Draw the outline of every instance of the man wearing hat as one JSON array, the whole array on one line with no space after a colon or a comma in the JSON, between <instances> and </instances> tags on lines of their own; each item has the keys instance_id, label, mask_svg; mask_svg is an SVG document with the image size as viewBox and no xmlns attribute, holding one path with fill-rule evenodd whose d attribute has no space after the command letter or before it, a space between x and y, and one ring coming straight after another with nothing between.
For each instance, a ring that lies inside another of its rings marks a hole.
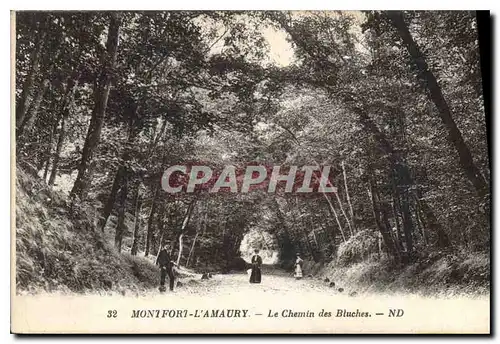
<instances>
[{"instance_id":1,"label":"man wearing hat","mask_svg":"<svg viewBox=\"0 0 500 344\"><path fill-rule=\"evenodd\" d=\"M173 269L174 263L171 259L170 255L168 251L168 245L164 245L157 256L156 263L160 268L160 286L159 290L163 293L166 289L165 286L166 275L170 276L169 277L169 288L172 292L174 288L174 274Z\"/></svg>"}]
</instances>

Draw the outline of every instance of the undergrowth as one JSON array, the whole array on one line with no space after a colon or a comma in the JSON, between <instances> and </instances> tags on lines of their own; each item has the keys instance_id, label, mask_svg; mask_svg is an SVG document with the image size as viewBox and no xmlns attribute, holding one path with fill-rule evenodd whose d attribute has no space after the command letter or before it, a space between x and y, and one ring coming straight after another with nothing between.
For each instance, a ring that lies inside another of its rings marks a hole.
<instances>
[{"instance_id":1,"label":"undergrowth","mask_svg":"<svg viewBox=\"0 0 500 344\"><path fill-rule=\"evenodd\" d=\"M101 232L95 230L92 217L84 207L76 206L72 208L63 194L52 191L34 175L30 174L18 166L16 177L16 282L17 291L35 292L41 290L50 291L63 290L75 292L85 292L91 290L147 289L158 285L159 277L157 268L147 259L124 253L120 254L109 245Z\"/></svg>"},{"instance_id":2,"label":"undergrowth","mask_svg":"<svg viewBox=\"0 0 500 344\"><path fill-rule=\"evenodd\" d=\"M446 294L484 294L489 293L490 283L490 258L488 252L473 252L457 249L426 251L418 251L412 262L405 264L398 264L379 249L375 232L364 231L357 234L345 243L340 245L337 256L322 268L318 276L334 281L338 281L351 290L378 291L384 292L401 291Z\"/></svg>"}]
</instances>

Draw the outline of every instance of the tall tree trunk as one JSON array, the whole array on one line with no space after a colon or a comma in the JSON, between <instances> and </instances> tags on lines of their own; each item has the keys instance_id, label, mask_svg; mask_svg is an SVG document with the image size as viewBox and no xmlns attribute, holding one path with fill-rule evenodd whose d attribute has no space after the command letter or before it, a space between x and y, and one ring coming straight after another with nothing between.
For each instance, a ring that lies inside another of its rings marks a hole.
<instances>
[{"instance_id":1,"label":"tall tree trunk","mask_svg":"<svg viewBox=\"0 0 500 344\"><path fill-rule=\"evenodd\" d=\"M166 229L165 223L165 219L166 203L161 203L156 218L157 226L155 227L159 230L157 230L157 238L160 238L154 241L154 242L157 246L156 247L153 243L153 251L158 250L158 254L167 237L165 227Z\"/></svg>"},{"instance_id":2,"label":"tall tree trunk","mask_svg":"<svg viewBox=\"0 0 500 344\"><path fill-rule=\"evenodd\" d=\"M388 231L391 238L391 241L394 245L395 250L397 253L399 257L401 253L401 246L397 238L392 229L392 227L390 221L389 222L390 207L389 203L386 201L384 201L380 203L380 208L383 222Z\"/></svg>"},{"instance_id":3,"label":"tall tree trunk","mask_svg":"<svg viewBox=\"0 0 500 344\"><path fill-rule=\"evenodd\" d=\"M110 193L105 204L101 218L100 218L98 227L103 231L110 216L114 206L118 190L122 182L123 177L127 172L127 166L131 156L131 150L138 135L142 129L141 122L137 120L139 107L135 104L129 110L129 115L130 117L128 135L121 157L119 166L115 175Z\"/></svg>"},{"instance_id":4,"label":"tall tree trunk","mask_svg":"<svg viewBox=\"0 0 500 344\"><path fill-rule=\"evenodd\" d=\"M149 255L151 247L151 243L153 234L153 221L156 210L157 205L157 201L160 193L160 185L157 185L154 194L151 207L150 213L148 218L147 229L146 241L145 248L145 254L146 258Z\"/></svg>"},{"instance_id":5,"label":"tall tree trunk","mask_svg":"<svg viewBox=\"0 0 500 344\"><path fill-rule=\"evenodd\" d=\"M406 191L402 194L401 207L402 214L403 220L403 230L405 238L406 250L410 258L413 251L413 223L410 210L409 203L409 198L408 191Z\"/></svg>"},{"instance_id":6,"label":"tall tree trunk","mask_svg":"<svg viewBox=\"0 0 500 344\"><path fill-rule=\"evenodd\" d=\"M39 109L45 94L49 87L50 82L49 79L44 79L42 83L40 88L37 93L32 104L26 114L25 114L22 122L18 124L16 135L18 140L22 139L25 132L29 132L36 120L38 113Z\"/></svg>"},{"instance_id":7,"label":"tall tree trunk","mask_svg":"<svg viewBox=\"0 0 500 344\"><path fill-rule=\"evenodd\" d=\"M34 48L30 57L31 63L30 69L27 75L23 85L19 101L16 107L16 127L20 127L25 120L25 117L30 103L36 76L40 67L40 59L44 37L45 37L46 33L43 26L40 21L38 24L38 32L36 36L34 44Z\"/></svg>"},{"instance_id":8,"label":"tall tree trunk","mask_svg":"<svg viewBox=\"0 0 500 344\"><path fill-rule=\"evenodd\" d=\"M390 255L399 260L400 259L399 254L390 234L390 228L387 228L387 221L384 220L384 215L380 207L380 197L379 197L375 182L370 178L368 191L372 204L372 208L375 221L381 235L385 245Z\"/></svg>"},{"instance_id":9,"label":"tall tree trunk","mask_svg":"<svg viewBox=\"0 0 500 344\"><path fill-rule=\"evenodd\" d=\"M427 238L425 221L422 219L420 207L418 203L419 202L415 202L415 214L417 225L420 230L421 236L423 241L426 246L428 245L428 241Z\"/></svg>"},{"instance_id":10,"label":"tall tree trunk","mask_svg":"<svg viewBox=\"0 0 500 344\"><path fill-rule=\"evenodd\" d=\"M131 255L137 255L140 240L141 240L140 230L141 224L141 215L140 217L141 211L142 203L140 191L141 185L140 181L137 186L135 201L134 227L133 242L131 250Z\"/></svg>"},{"instance_id":11,"label":"tall tree trunk","mask_svg":"<svg viewBox=\"0 0 500 344\"><path fill-rule=\"evenodd\" d=\"M57 128L60 120L59 116L54 122L52 127L51 130L45 153L46 157L46 161L45 168L43 176L44 181L47 182L47 178L50 166L51 159L52 155L52 142L56 134Z\"/></svg>"},{"instance_id":12,"label":"tall tree trunk","mask_svg":"<svg viewBox=\"0 0 500 344\"><path fill-rule=\"evenodd\" d=\"M126 206L126 202L128 190L128 182L125 177L124 183L121 189L119 198L120 202L118 218L116 230L115 235L115 248L121 253L123 235L124 229L125 214Z\"/></svg>"},{"instance_id":13,"label":"tall tree trunk","mask_svg":"<svg viewBox=\"0 0 500 344\"><path fill-rule=\"evenodd\" d=\"M102 58L102 72L94 88L94 93L95 105L93 111L84 146L76 180L71 191L72 197L76 196L81 198L85 198L91 176L90 164L91 164L93 155L99 143L104 122L107 104L111 86L112 74L117 59L119 36L121 20L121 14L113 11L110 15L111 18L106 46L107 48L106 53Z\"/></svg>"},{"instance_id":14,"label":"tall tree trunk","mask_svg":"<svg viewBox=\"0 0 500 344\"><path fill-rule=\"evenodd\" d=\"M284 215L276 198L274 196L271 206L276 214L280 224L283 229L283 235L282 246L280 246L280 254L281 252L280 258L284 260L289 259L293 259L293 256L284 256L285 253L289 253L289 247L293 245L293 239L289 229Z\"/></svg>"},{"instance_id":15,"label":"tall tree trunk","mask_svg":"<svg viewBox=\"0 0 500 344\"><path fill-rule=\"evenodd\" d=\"M195 205L195 200L194 200L189 203L189 204L185 214L181 229L180 228L179 243L179 249L178 253L177 262L176 261L177 266L180 266L180 261L182 256L183 246L183 236L188 225Z\"/></svg>"},{"instance_id":16,"label":"tall tree trunk","mask_svg":"<svg viewBox=\"0 0 500 344\"><path fill-rule=\"evenodd\" d=\"M204 220L203 216L202 215L204 211L206 215L206 209L202 208L200 203L199 212L198 210L199 216L197 220L196 233L191 246L186 263L186 268L188 268L191 260L194 255L194 252L197 239L199 235L204 224L202 224L202 220Z\"/></svg>"},{"instance_id":17,"label":"tall tree trunk","mask_svg":"<svg viewBox=\"0 0 500 344\"><path fill-rule=\"evenodd\" d=\"M49 150L49 154L46 160L45 168L44 169L43 179L46 183L47 182L47 178L50 167L50 160L51 162L50 156L50 152Z\"/></svg>"},{"instance_id":18,"label":"tall tree trunk","mask_svg":"<svg viewBox=\"0 0 500 344\"><path fill-rule=\"evenodd\" d=\"M344 242L346 242L346 239L343 228L339 220L338 214L337 213L335 209L329 200L329 198L323 193L324 196L328 202L329 207L328 207L330 214L334 216L335 219L341 235Z\"/></svg>"},{"instance_id":19,"label":"tall tree trunk","mask_svg":"<svg viewBox=\"0 0 500 344\"><path fill-rule=\"evenodd\" d=\"M441 225L438 221L434 213L430 207L425 200L417 198L416 201L418 204L420 209L426 220L426 222L430 230L437 235L437 239L434 245L440 248L445 248L451 245L449 237Z\"/></svg>"},{"instance_id":20,"label":"tall tree trunk","mask_svg":"<svg viewBox=\"0 0 500 344\"><path fill-rule=\"evenodd\" d=\"M321 260L322 258L322 248L319 244L317 239L316 234L315 228L311 217L309 217L309 223L311 230L311 231L317 252L319 256L318 259Z\"/></svg>"},{"instance_id":21,"label":"tall tree trunk","mask_svg":"<svg viewBox=\"0 0 500 344\"><path fill-rule=\"evenodd\" d=\"M318 260L318 258L310 242L307 231L299 219L298 219L293 215L294 213L292 207L289 206L293 217L293 227L297 227L301 230L303 239L305 243L310 255L316 263ZM298 213L300 214L300 210L298 202L298 197L295 197L295 207Z\"/></svg>"},{"instance_id":22,"label":"tall tree trunk","mask_svg":"<svg viewBox=\"0 0 500 344\"><path fill-rule=\"evenodd\" d=\"M336 198L339 205L339 207L343 215L346 220L346 222L349 228L350 235L353 236L353 229L351 225L350 221L345 211L344 210L343 205L340 198L337 191L336 193L335 191Z\"/></svg>"},{"instance_id":23,"label":"tall tree trunk","mask_svg":"<svg viewBox=\"0 0 500 344\"><path fill-rule=\"evenodd\" d=\"M111 190L103 210L103 215L100 217L97 228L100 228L104 232L106 225L108 219L112 212L115 203L116 197L124 176L126 172L126 166L120 165L115 175L112 186Z\"/></svg>"},{"instance_id":24,"label":"tall tree trunk","mask_svg":"<svg viewBox=\"0 0 500 344\"><path fill-rule=\"evenodd\" d=\"M146 156L150 157L157 146L165 131L168 121L164 120L158 133L156 133L156 128L153 136L150 142L148 150L148 155Z\"/></svg>"},{"instance_id":25,"label":"tall tree trunk","mask_svg":"<svg viewBox=\"0 0 500 344\"><path fill-rule=\"evenodd\" d=\"M329 244L327 244L327 247L331 250L331 254L335 254L336 250L335 236L331 234L334 233L334 230L327 228L329 227L328 224L320 223L324 233L325 233L329 240Z\"/></svg>"},{"instance_id":26,"label":"tall tree trunk","mask_svg":"<svg viewBox=\"0 0 500 344\"><path fill-rule=\"evenodd\" d=\"M353 228L354 232L356 229L356 227L354 221L354 214L352 205L348 189L347 178L345 168L345 164L343 160L341 164L341 165L343 173L344 185L346 193L346 197L349 208L350 215Z\"/></svg>"},{"instance_id":27,"label":"tall tree trunk","mask_svg":"<svg viewBox=\"0 0 500 344\"><path fill-rule=\"evenodd\" d=\"M407 248L408 254L412 253L413 245L412 235L413 229L413 225L409 208L408 199L409 187L414 184L408 166L401 155L395 151L391 143L387 139L385 135L381 132L366 112L358 107L354 107L358 112L360 122L365 128L371 132L374 138L386 155L385 155L389 161L393 175L396 190L401 187L402 191L396 191L401 194L401 210L403 222L403 231L405 235L405 241Z\"/></svg>"},{"instance_id":28,"label":"tall tree trunk","mask_svg":"<svg viewBox=\"0 0 500 344\"><path fill-rule=\"evenodd\" d=\"M52 170L49 179L48 184L49 186L53 186L56 178L58 166L62 149L64 142L66 131L66 119L64 115L61 120L61 126L55 152L52 166Z\"/></svg>"},{"instance_id":29,"label":"tall tree trunk","mask_svg":"<svg viewBox=\"0 0 500 344\"><path fill-rule=\"evenodd\" d=\"M463 171L476 190L479 196L483 197L489 193L488 184L478 168L475 164L471 153L463 138L463 137L454 120L449 106L444 97L440 86L435 76L429 67L424 56L421 52L417 44L414 40L404 19L404 14L400 11L388 11L387 15L396 29L419 72L424 81L423 82L424 87L429 91L429 97L437 108L440 117L448 133L448 139L458 153L460 165Z\"/></svg>"},{"instance_id":30,"label":"tall tree trunk","mask_svg":"<svg viewBox=\"0 0 500 344\"><path fill-rule=\"evenodd\" d=\"M199 231L197 231L195 237L194 237L192 245L189 253L188 256L186 264L186 268L190 267L189 266L190 261L194 253L194 251L197 239L199 235Z\"/></svg>"},{"instance_id":31,"label":"tall tree trunk","mask_svg":"<svg viewBox=\"0 0 500 344\"><path fill-rule=\"evenodd\" d=\"M401 225L399 219L399 208L400 208L398 204L399 196L396 192L393 196L392 206L393 214L396 226L396 239L398 243L400 247L402 242Z\"/></svg>"},{"instance_id":32,"label":"tall tree trunk","mask_svg":"<svg viewBox=\"0 0 500 344\"><path fill-rule=\"evenodd\" d=\"M50 160L51 147L54 134L54 130L57 130L57 126L58 124L59 118L52 117L49 122L47 126L50 126L49 139L45 141L38 141L38 145L43 152L39 158L36 163L36 168L39 173L44 171L43 170L46 165L48 159ZM55 113L57 112L56 107L56 101L52 100L47 111ZM19 152L20 149L19 142L16 142L16 148Z\"/></svg>"},{"instance_id":33,"label":"tall tree trunk","mask_svg":"<svg viewBox=\"0 0 500 344\"><path fill-rule=\"evenodd\" d=\"M72 76L68 78L67 84L65 92L60 110L61 116L61 127L59 135L53 162L52 169L48 184L53 185L55 181L56 176L62 148L64 146L64 142L66 134L66 123L69 117L73 103L74 99L74 92L76 87L78 83L78 79L79 75L75 72Z\"/></svg>"}]
</instances>

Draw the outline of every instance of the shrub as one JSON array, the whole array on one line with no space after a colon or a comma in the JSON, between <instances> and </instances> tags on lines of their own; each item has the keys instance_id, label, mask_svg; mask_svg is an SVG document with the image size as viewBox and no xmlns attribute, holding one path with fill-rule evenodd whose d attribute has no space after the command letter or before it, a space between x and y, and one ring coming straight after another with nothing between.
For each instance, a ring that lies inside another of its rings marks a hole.
<instances>
[{"instance_id":1,"label":"shrub","mask_svg":"<svg viewBox=\"0 0 500 344\"><path fill-rule=\"evenodd\" d=\"M337 263L341 265L348 265L366 260L378 254L379 250L378 241L378 236L376 232L372 230L363 230L358 232L347 240L339 245L337 256Z\"/></svg>"}]
</instances>

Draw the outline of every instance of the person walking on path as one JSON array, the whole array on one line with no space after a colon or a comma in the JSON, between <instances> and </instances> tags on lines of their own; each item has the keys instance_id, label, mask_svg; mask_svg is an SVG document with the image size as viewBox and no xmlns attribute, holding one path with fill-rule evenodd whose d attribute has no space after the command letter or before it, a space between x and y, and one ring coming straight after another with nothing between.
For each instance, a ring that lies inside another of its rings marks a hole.
<instances>
[{"instance_id":1,"label":"person walking on path","mask_svg":"<svg viewBox=\"0 0 500 344\"><path fill-rule=\"evenodd\" d=\"M252 258L251 262L252 266L250 278L250 283L261 283L261 271L262 259L259 254L259 250L255 248L255 253Z\"/></svg>"},{"instance_id":2,"label":"person walking on path","mask_svg":"<svg viewBox=\"0 0 500 344\"><path fill-rule=\"evenodd\" d=\"M171 259L171 257L168 251L168 245L164 245L157 256L156 263L160 268L160 289L159 287L160 292L166 291L165 285L166 279L167 274L169 278L169 288L172 292L174 288L174 274L173 269L174 263Z\"/></svg>"},{"instance_id":3,"label":"person walking on path","mask_svg":"<svg viewBox=\"0 0 500 344\"><path fill-rule=\"evenodd\" d=\"M297 279L301 279L303 276L303 258L302 260L299 253L296 254L295 268L295 272L294 277Z\"/></svg>"}]
</instances>

